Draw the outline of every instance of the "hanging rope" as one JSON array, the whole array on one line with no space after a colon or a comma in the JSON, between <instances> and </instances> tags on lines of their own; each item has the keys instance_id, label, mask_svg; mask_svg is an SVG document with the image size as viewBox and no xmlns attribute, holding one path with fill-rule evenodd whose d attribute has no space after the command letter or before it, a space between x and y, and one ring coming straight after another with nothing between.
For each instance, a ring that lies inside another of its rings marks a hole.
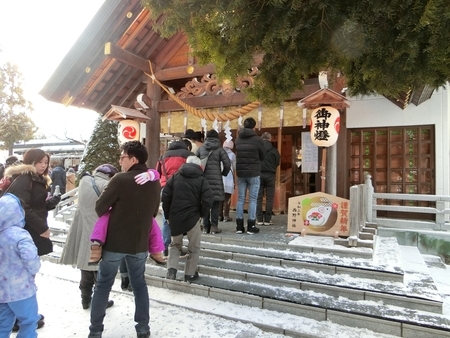
<instances>
[{"instance_id":1,"label":"hanging rope","mask_svg":"<svg viewBox=\"0 0 450 338\"><path fill-rule=\"evenodd\" d=\"M241 116L243 116L260 106L260 102L256 101L250 103L233 111L224 113L215 113L203 111L200 111L184 102L168 90L166 86L162 84L159 80L157 80L153 72L152 65L149 60L151 75L145 72L144 73L160 86L170 97L188 112L200 118L203 118L210 121L214 121L216 119L219 121L224 122L237 119Z\"/></svg>"}]
</instances>

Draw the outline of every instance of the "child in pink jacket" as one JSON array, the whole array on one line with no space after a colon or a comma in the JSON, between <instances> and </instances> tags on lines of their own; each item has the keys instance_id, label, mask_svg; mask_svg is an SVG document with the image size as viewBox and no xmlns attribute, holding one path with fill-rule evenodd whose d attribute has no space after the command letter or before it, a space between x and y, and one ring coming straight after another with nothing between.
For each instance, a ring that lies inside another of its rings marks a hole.
<instances>
[{"instance_id":1,"label":"child in pink jacket","mask_svg":"<svg viewBox=\"0 0 450 338\"><path fill-rule=\"evenodd\" d=\"M91 257L88 264L93 265L98 264L101 259L101 247L106 239L108 224L110 214L109 212L99 218L95 225L90 239L94 243L91 247ZM150 257L157 265L165 265L166 263L163 256L164 245L160 228L155 218L153 218L149 236L149 249ZM148 171L136 176L135 179L136 183L142 185L149 181L155 181L160 179L160 174L155 169L148 169Z\"/></svg>"}]
</instances>

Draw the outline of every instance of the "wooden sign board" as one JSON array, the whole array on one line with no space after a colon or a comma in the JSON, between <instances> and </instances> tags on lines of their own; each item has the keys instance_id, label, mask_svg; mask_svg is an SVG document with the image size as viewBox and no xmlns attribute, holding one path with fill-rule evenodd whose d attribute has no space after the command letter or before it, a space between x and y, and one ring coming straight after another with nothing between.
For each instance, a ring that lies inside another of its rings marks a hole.
<instances>
[{"instance_id":1,"label":"wooden sign board","mask_svg":"<svg viewBox=\"0 0 450 338\"><path fill-rule=\"evenodd\" d=\"M304 229L306 234L333 236L338 232L338 236L349 237L350 211L350 201L339 197L319 192L289 198L288 207L288 232L296 232L301 233Z\"/></svg>"}]
</instances>

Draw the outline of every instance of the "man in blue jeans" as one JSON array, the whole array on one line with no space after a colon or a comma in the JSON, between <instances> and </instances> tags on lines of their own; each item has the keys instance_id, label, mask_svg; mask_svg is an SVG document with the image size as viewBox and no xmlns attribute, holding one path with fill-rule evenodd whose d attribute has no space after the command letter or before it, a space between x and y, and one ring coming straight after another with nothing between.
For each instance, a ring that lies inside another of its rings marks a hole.
<instances>
[{"instance_id":1,"label":"man in blue jeans","mask_svg":"<svg viewBox=\"0 0 450 338\"><path fill-rule=\"evenodd\" d=\"M104 327L103 323L109 295L120 265L121 261L125 260L131 285L133 290L135 301L135 312L134 319L137 323L135 326L138 338L148 338L150 334L149 296L144 274L146 261L148 254L148 236L153 217L157 214L160 200L160 185L159 181L148 182L143 185L136 185L135 176L147 171L146 163L148 156L145 146L136 140L121 145L121 154L119 162L123 172L115 175L100 196L96 203L96 212L100 217L112 208L108 226L108 233L103 247L102 258L99 265L98 277L91 304L91 311L90 318L91 322L89 338L101 338Z\"/></svg>"},{"instance_id":2,"label":"man in blue jeans","mask_svg":"<svg viewBox=\"0 0 450 338\"><path fill-rule=\"evenodd\" d=\"M256 226L256 215L257 199L260 185L261 161L264 160L265 151L262 139L256 133L254 129L256 125L255 119L251 118L247 118L244 122L244 127L238 133L238 137L235 142L236 150L236 170L238 185L238 201L236 209L236 233L240 234L245 232L244 221L244 205L247 189L249 192L249 204L247 226L247 234L255 234L260 231Z\"/></svg>"}]
</instances>

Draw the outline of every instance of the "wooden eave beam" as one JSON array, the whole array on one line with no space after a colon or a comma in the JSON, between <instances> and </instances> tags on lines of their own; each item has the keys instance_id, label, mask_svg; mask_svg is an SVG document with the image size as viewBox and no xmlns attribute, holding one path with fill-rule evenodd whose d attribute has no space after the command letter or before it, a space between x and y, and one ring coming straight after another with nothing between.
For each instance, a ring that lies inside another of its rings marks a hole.
<instances>
[{"instance_id":1,"label":"wooden eave beam","mask_svg":"<svg viewBox=\"0 0 450 338\"><path fill-rule=\"evenodd\" d=\"M229 97L226 97L222 95L214 95L185 99L182 101L195 108L213 108L231 106L236 106L248 104L249 102L246 98L246 94L242 93L236 93ZM304 86L303 90L298 90L292 93L287 101L300 100L320 89L319 83ZM168 100L159 102L157 112L177 111L185 110L179 104L171 100Z\"/></svg>"},{"instance_id":2,"label":"wooden eave beam","mask_svg":"<svg viewBox=\"0 0 450 338\"><path fill-rule=\"evenodd\" d=\"M141 71L146 72L150 72L149 65L149 61L133 53L126 50L111 42L107 42L105 45L105 56L109 56L130 66Z\"/></svg>"},{"instance_id":3,"label":"wooden eave beam","mask_svg":"<svg viewBox=\"0 0 450 338\"><path fill-rule=\"evenodd\" d=\"M191 66L186 65L186 66L170 68L160 70L155 73L156 78L160 81L165 81L183 78L189 78L214 73L215 67L212 63L208 65L204 66L193 65ZM192 71L189 74L188 70L189 66Z\"/></svg>"},{"instance_id":4,"label":"wooden eave beam","mask_svg":"<svg viewBox=\"0 0 450 338\"><path fill-rule=\"evenodd\" d=\"M156 77L160 81L165 81L200 76L214 73L215 67L212 63L204 66L194 65L190 66L189 65L164 69L160 69L161 65L155 65L153 62L152 66ZM141 71L149 73L150 71L148 61L140 56L128 51L113 43L109 42L105 44L105 55L120 61ZM253 59L255 59L255 67L261 62L261 56L259 55ZM184 44L186 40L180 38L177 44ZM188 70L189 66L190 68L191 72L189 74ZM170 50L176 50L176 48L170 48Z\"/></svg>"},{"instance_id":5,"label":"wooden eave beam","mask_svg":"<svg viewBox=\"0 0 450 338\"><path fill-rule=\"evenodd\" d=\"M96 80L88 89L84 95L84 97L88 97L94 91L98 84L102 81L104 76L109 72L115 61L111 59L107 60L106 64L103 68L101 73ZM119 41L120 48L126 48L136 37L145 27L145 24L141 24L129 35L125 33ZM141 22L149 20L149 11L144 9L138 16ZM134 52L139 52L143 48L142 41L138 46ZM152 36L151 34L147 34L144 40L145 40L144 45ZM125 42L121 42L125 36L127 40Z\"/></svg>"}]
</instances>

